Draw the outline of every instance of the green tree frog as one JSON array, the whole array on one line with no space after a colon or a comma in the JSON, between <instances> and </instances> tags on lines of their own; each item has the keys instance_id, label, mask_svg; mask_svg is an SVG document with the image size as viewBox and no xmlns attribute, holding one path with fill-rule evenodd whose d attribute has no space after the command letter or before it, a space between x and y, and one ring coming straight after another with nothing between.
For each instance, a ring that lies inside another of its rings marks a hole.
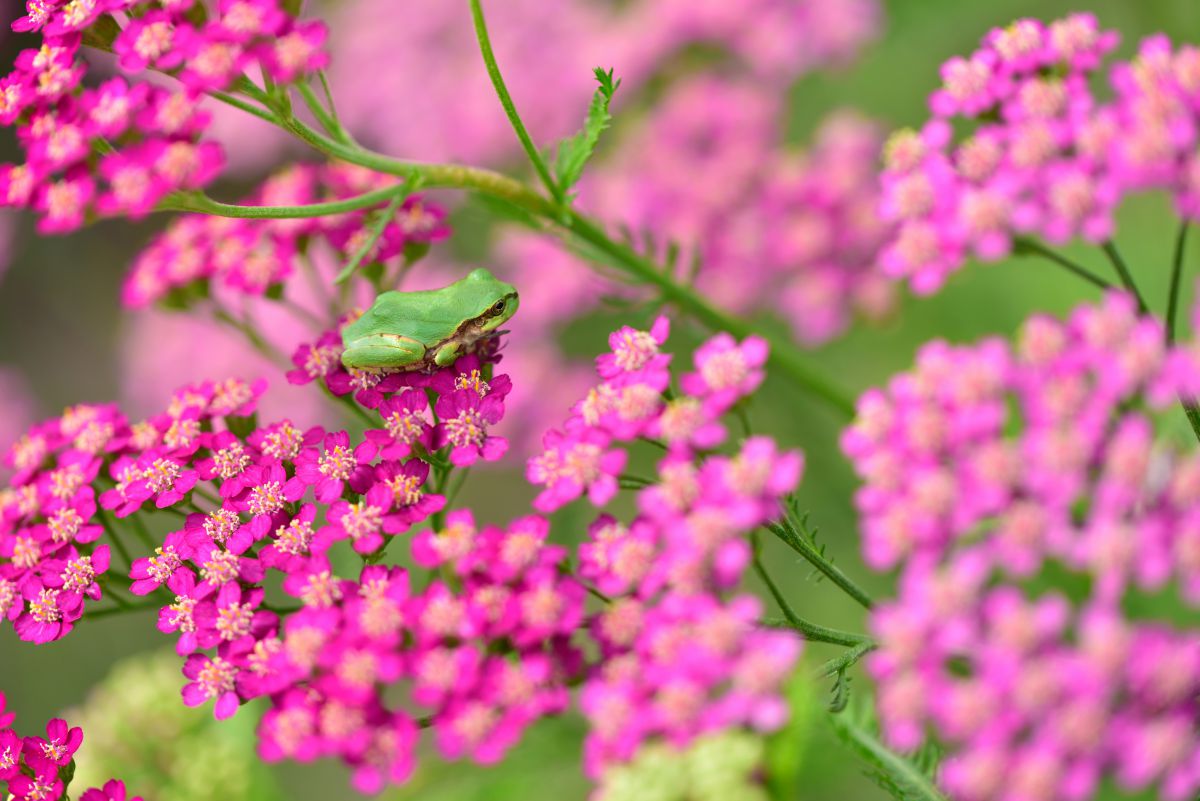
<instances>
[{"instance_id":1,"label":"green tree frog","mask_svg":"<svg viewBox=\"0 0 1200 801\"><path fill-rule=\"evenodd\" d=\"M477 341L492 334L515 314L519 304L518 294L512 285L500 281L485 269L476 269L463 279L437 290L403 292L389 291L378 296L369 310L357 320L343 329L343 364L350 369L408 371L425 370L452 365L460 356L471 351Z\"/></svg>"}]
</instances>

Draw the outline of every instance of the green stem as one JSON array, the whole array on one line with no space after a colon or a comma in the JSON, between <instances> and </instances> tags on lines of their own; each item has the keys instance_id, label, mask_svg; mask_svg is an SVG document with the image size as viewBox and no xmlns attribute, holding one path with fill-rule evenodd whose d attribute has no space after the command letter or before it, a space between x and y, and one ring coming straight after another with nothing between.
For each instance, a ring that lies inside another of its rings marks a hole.
<instances>
[{"instance_id":1,"label":"green stem","mask_svg":"<svg viewBox=\"0 0 1200 801\"><path fill-rule=\"evenodd\" d=\"M767 618L759 622L765 628L787 629L799 632L806 641L817 642L850 647L857 646L867 642L869 638L863 635L832 628L813 623L794 615L784 619Z\"/></svg>"},{"instance_id":2,"label":"green stem","mask_svg":"<svg viewBox=\"0 0 1200 801\"><path fill-rule=\"evenodd\" d=\"M452 506L465 483L470 473L470 468L459 468L456 473L453 482L449 487L446 496L446 507Z\"/></svg>"},{"instance_id":3,"label":"green stem","mask_svg":"<svg viewBox=\"0 0 1200 801\"><path fill-rule=\"evenodd\" d=\"M119 536L108 511L101 511L98 516L101 524L113 545L124 561L127 569L126 572L131 568L134 561L128 549Z\"/></svg>"},{"instance_id":4,"label":"green stem","mask_svg":"<svg viewBox=\"0 0 1200 801\"><path fill-rule=\"evenodd\" d=\"M755 334L770 342L769 363L848 418L854 414L854 402L824 377L812 369L791 343L766 333L757 331L747 322L723 312L689 287L676 283L667 272L623 243L612 240L594 223L573 209L566 209L560 224L568 231L610 257L626 272L660 290L666 299L675 303L709 327L742 338Z\"/></svg>"},{"instance_id":5,"label":"green stem","mask_svg":"<svg viewBox=\"0 0 1200 801\"><path fill-rule=\"evenodd\" d=\"M355 416L368 428L378 428L381 424L380 420L376 419L371 416L355 403L351 395L345 395L339 396L334 394L323 381L318 381L319 386L329 399L338 404L343 406Z\"/></svg>"},{"instance_id":6,"label":"green stem","mask_svg":"<svg viewBox=\"0 0 1200 801\"><path fill-rule=\"evenodd\" d=\"M493 86L504 110L531 163L545 186L558 205L564 205L565 198L523 123L505 83L494 55L480 0L469 0L476 35L480 51Z\"/></svg>"},{"instance_id":7,"label":"green stem","mask_svg":"<svg viewBox=\"0 0 1200 801\"><path fill-rule=\"evenodd\" d=\"M244 321L240 321L224 309L218 308L213 311L213 316L215 320L230 327L244 336L252 347L270 361L284 369L290 368L290 362L269 343L251 325Z\"/></svg>"},{"instance_id":8,"label":"green stem","mask_svg":"<svg viewBox=\"0 0 1200 801\"><path fill-rule=\"evenodd\" d=\"M178 194L167 199L157 207L157 211L180 211L243 219L294 219L336 215L377 206L395 197L403 184L397 184L341 200L295 206L249 206L221 203L199 193Z\"/></svg>"},{"instance_id":9,"label":"green stem","mask_svg":"<svg viewBox=\"0 0 1200 801\"><path fill-rule=\"evenodd\" d=\"M389 222L395 218L396 212L410 194L414 187L408 181L398 187L393 187L391 200L379 215L370 229L368 238L361 244L347 263L334 279L334 284L344 284L354 273L375 247L384 233ZM378 292L383 290L379 287L375 287Z\"/></svg>"},{"instance_id":10,"label":"green stem","mask_svg":"<svg viewBox=\"0 0 1200 801\"><path fill-rule=\"evenodd\" d=\"M102 609L86 610L82 616L85 619L92 619L112 616L130 612L142 611L161 608L163 605L160 600L149 600L122 606L107 607Z\"/></svg>"},{"instance_id":11,"label":"green stem","mask_svg":"<svg viewBox=\"0 0 1200 801\"><path fill-rule=\"evenodd\" d=\"M154 539L150 534L144 523L140 517L141 511L128 518L136 534L142 542L152 553L156 550L160 543L156 543Z\"/></svg>"},{"instance_id":12,"label":"green stem","mask_svg":"<svg viewBox=\"0 0 1200 801\"><path fill-rule=\"evenodd\" d=\"M828 718L830 724L841 736L845 740L858 750L871 762L886 768L887 774L902 781L905 789L904 798L914 801L948 801L937 788L931 779L908 760L892 751L882 743L871 733L853 721L848 714L830 714Z\"/></svg>"},{"instance_id":13,"label":"green stem","mask_svg":"<svg viewBox=\"0 0 1200 801\"><path fill-rule=\"evenodd\" d=\"M1116 249L1112 240L1102 243L1101 248L1111 262L1123 285L1135 298L1138 306L1139 314L1145 314L1148 308L1124 260Z\"/></svg>"},{"instance_id":14,"label":"green stem","mask_svg":"<svg viewBox=\"0 0 1200 801\"><path fill-rule=\"evenodd\" d=\"M213 91L208 94L220 101L272 124L276 124L276 118L270 111L254 105L232 95L222 92Z\"/></svg>"},{"instance_id":15,"label":"green stem","mask_svg":"<svg viewBox=\"0 0 1200 801\"><path fill-rule=\"evenodd\" d=\"M1105 290L1114 288L1110 283L1086 268L1043 245L1036 240L1024 237L1016 237L1014 241L1014 255L1036 255L1044 258L1066 269L1072 273L1099 288Z\"/></svg>"},{"instance_id":16,"label":"green stem","mask_svg":"<svg viewBox=\"0 0 1200 801\"><path fill-rule=\"evenodd\" d=\"M817 668L817 676L822 678L832 676L845 670L852 666L868 653L878 647L876 642L868 640L862 642L846 651L842 654L826 661Z\"/></svg>"},{"instance_id":17,"label":"green stem","mask_svg":"<svg viewBox=\"0 0 1200 801\"><path fill-rule=\"evenodd\" d=\"M1176 336L1176 323L1178 303L1182 274L1183 257L1185 252L1187 235L1189 230L1189 221L1183 220L1180 225L1175 244L1166 314L1166 324L1165 339L1168 347L1174 343Z\"/></svg>"},{"instance_id":18,"label":"green stem","mask_svg":"<svg viewBox=\"0 0 1200 801\"><path fill-rule=\"evenodd\" d=\"M217 496L197 485L192 489L197 495L218 507L223 505L224 501Z\"/></svg>"},{"instance_id":19,"label":"green stem","mask_svg":"<svg viewBox=\"0 0 1200 801\"><path fill-rule=\"evenodd\" d=\"M873 604L871 597L839 568L831 562L814 546L810 540L795 529L790 520L786 520L781 524L768 524L767 528L833 583L867 610L871 609Z\"/></svg>"},{"instance_id":20,"label":"green stem","mask_svg":"<svg viewBox=\"0 0 1200 801\"><path fill-rule=\"evenodd\" d=\"M867 636L841 631L812 623L798 616L792 609L762 563L759 552L757 540L755 540L753 565L756 572L764 583L785 617L784 621L767 620L763 622L766 626L790 628L800 632L805 640L848 646L856 646L868 640Z\"/></svg>"},{"instance_id":21,"label":"green stem","mask_svg":"<svg viewBox=\"0 0 1200 801\"><path fill-rule=\"evenodd\" d=\"M305 83L296 83L295 88L299 93L310 111L329 135L344 143L349 143L348 136L334 116L329 113L322 105L311 88Z\"/></svg>"}]
</instances>

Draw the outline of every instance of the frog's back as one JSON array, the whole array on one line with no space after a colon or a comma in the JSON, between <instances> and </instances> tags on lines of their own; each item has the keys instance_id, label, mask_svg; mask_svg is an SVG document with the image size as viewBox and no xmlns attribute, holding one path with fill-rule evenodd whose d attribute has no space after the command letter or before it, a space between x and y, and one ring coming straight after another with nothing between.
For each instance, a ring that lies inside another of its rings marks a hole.
<instances>
[{"instance_id":1,"label":"frog's back","mask_svg":"<svg viewBox=\"0 0 1200 801\"><path fill-rule=\"evenodd\" d=\"M381 294L362 318L347 329L346 334L351 336L353 329L362 328L399 334L427 344L437 342L451 335L459 324L482 314L500 297L513 288L495 279L487 270L478 269L459 281L439 289L404 292L391 291Z\"/></svg>"}]
</instances>

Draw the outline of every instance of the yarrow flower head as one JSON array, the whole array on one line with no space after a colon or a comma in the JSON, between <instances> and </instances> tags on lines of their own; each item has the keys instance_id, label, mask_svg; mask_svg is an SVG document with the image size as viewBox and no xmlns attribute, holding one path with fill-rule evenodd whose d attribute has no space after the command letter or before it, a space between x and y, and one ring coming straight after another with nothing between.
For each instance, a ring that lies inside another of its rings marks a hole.
<instances>
[{"instance_id":1,"label":"yarrow flower head","mask_svg":"<svg viewBox=\"0 0 1200 801\"><path fill-rule=\"evenodd\" d=\"M97 216L143 217L171 192L201 189L217 176L224 160L218 144L201 140L209 115L197 108L199 98L206 92L227 89L252 66L282 84L326 66L323 23L296 21L272 0L237 0L220 4L219 12L201 23L189 12L190 4L135 0L106 3L90 0L56 3L29 0L26 15L12 24L15 31L41 33L41 47L20 52L10 73L0 80L0 124L15 127L24 162L0 167L0 203L36 209L40 214L39 228L46 233L72 230ZM112 48L119 71L131 76L150 68L173 75L181 84L175 88L117 77L98 83L84 81L87 69L80 49L85 41Z\"/></svg>"},{"instance_id":2,"label":"yarrow flower head","mask_svg":"<svg viewBox=\"0 0 1200 801\"><path fill-rule=\"evenodd\" d=\"M1100 29L1093 15L1080 13L1046 24L1028 18L990 32L973 55L950 59L942 68L943 85L929 100L935 117L919 131L903 130L893 135L885 149L882 214L897 227L880 260L885 274L907 279L918 293L932 293L971 255L991 262L1025 246L1022 237L1039 236L1057 245L1077 237L1099 244L1113 236L1115 211L1121 200L1133 192L1159 188L1171 194L1183 219L1197 217L1195 153L1198 140L1196 56L1193 46L1174 48L1162 34L1144 40L1133 60L1111 64L1106 74L1113 96L1103 100L1092 90L1093 78L1117 43L1117 33Z\"/></svg>"},{"instance_id":3,"label":"yarrow flower head","mask_svg":"<svg viewBox=\"0 0 1200 801\"><path fill-rule=\"evenodd\" d=\"M1042 315L1027 320L1015 347L995 338L971 347L932 342L919 353L916 369L861 397L856 421L844 434L843 445L864 482L856 498L863 524L865 559L876 569L899 568L899 595L871 613L880 648L867 663L880 688L880 712L887 740L901 749L918 745L927 730L950 747L941 781L956 798L972 799L1089 797L1105 776L1131 791L1156 786L1164 797L1185 797L1200 788L1194 768L1200 742L1182 722L1192 715L1197 682L1189 664L1200 647L1194 634L1154 619L1132 619L1124 612L1130 599L1175 582L1187 608L1200 601L1195 519L1200 498L1195 447L1159 433L1169 405L1194 394L1195 344L1167 349L1159 321L1138 315L1133 299L1113 293L1098 305L1081 306L1064 323ZM1070 591L1063 576L1082 577L1082 592Z\"/></svg>"},{"instance_id":4,"label":"yarrow flower head","mask_svg":"<svg viewBox=\"0 0 1200 801\"><path fill-rule=\"evenodd\" d=\"M34 736L22 737L10 728L13 720L11 715L0 719L0 784L7 787L6 796L18 801L58 801L66 796L74 772L73 759L83 740L83 731L77 727L72 728L62 719L53 719L46 724L45 737ZM105 784L103 789L87 789L78 797L92 801L141 801L141 798L128 798L123 782L114 780ZM0 693L0 708L3 708L4 698Z\"/></svg>"},{"instance_id":5,"label":"yarrow flower head","mask_svg":"<svg viewBox=\"0 0 1200 801\"><path fill-rule=\"evenodd\" d=\"M547 433L545 451L528 462L528 479L546 487L535 503L543 512L556 509L585 493L594 505L604 507L612 497L627 454L618 444L687 428L687 434L675 437L656 478L638 493L639 516L627 525L606 514L598 517L580 551L580 575L611 600L590 624L605 657L583 689L582 702L592 727L586 747L588 771L594 774L632 758L644 741L659 739L682 746L703 735L743 727L772 731L786 720L786 707L777 692L799 655L799 641L789 633L757 630L758 602L749 596L725 597L737 584L752 555L746 533L781 514L780 498L795 487L800 475L800 454L778 453L767 440L748 440L733 458L701 455L725 440L725 429L716 419L754 392L761 380L766 344L753 338L741 343L724 334L713 338L695 352L696 371L681 382L687 394L668 402L661 396L669 380L670 355L661 351L669 333L666 318L657 319L649 332L624 327L609 338L612 351L596 360L601 381L561 430ZM638 387L647 396L631 406L621 398ZM683 407L689 408L687 425L677 420ZM708 430L699 446L694 433Z\"/></svg>"}]
</instances>

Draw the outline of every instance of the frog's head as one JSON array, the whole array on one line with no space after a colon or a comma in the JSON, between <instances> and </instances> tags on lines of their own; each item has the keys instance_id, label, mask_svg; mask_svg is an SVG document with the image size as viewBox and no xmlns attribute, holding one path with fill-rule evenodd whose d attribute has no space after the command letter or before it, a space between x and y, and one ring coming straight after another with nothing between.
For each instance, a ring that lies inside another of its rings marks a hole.
<instances>
[{"instance_id":1,"label":"frog's head","mask_svg":"<svg viewBox=\"0 0 1200 801\"><path fill-rule=\"evenodd\" d=\"M486 269L481 268L473 271L458 283L461 288L461 294L468 307L475 312L474 322L480 334L487 334L497 330L515 314L519 306L519 297L515 288L510 284L500 281Z\"/></svg>"}]
</instances>

